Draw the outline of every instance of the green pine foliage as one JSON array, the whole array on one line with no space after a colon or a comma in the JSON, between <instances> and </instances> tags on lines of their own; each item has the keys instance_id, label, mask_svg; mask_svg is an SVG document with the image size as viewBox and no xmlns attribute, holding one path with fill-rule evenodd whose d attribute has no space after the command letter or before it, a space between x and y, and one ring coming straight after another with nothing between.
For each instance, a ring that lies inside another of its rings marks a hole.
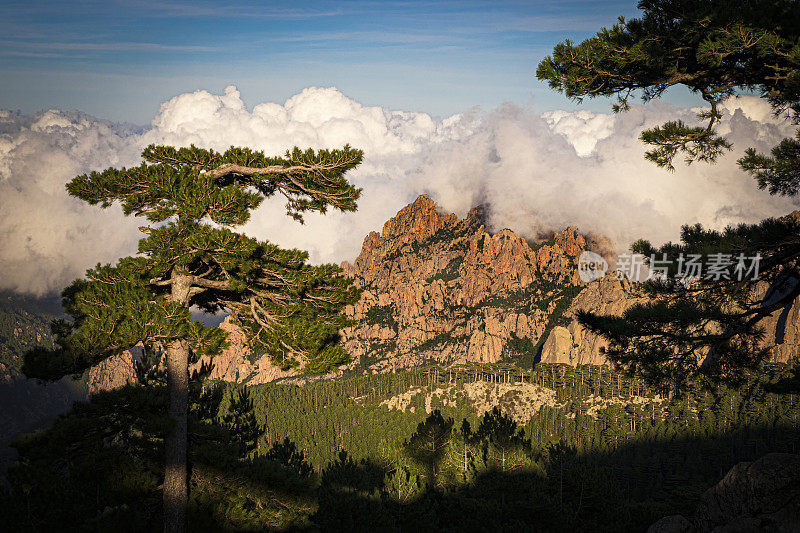
<instances>
[{"instance_id":1,"label":"green pine foliage","mask_svg":"<svg viewBox=\"0 0 800 533\"><path fill-rule=\"evenodd\" d=\"M579 102L585 98L617 96L618 102L612 107L615 112L628 110L631 95L640 94L644 102L658 98L674 85L683 85L710 104L710 110L701 112L698 118L708 122L703 126L690 126L677 119L641 133L642 141L654 147L645 156L660 166L672 170L674 156L683 152L687 163L696 161L713 162L733 145L715 132L715 126L721 117L717 105L723 98L745 91L756 92L771 103L777 113L788 111L796 117L800 107L800 46L797 39L800 21L795 3L790 0L641 0L637 6L642 10L641 18L626 20L622 18L610 28L603 28L593 37L576 44L568 40L556 45L552 54L538 64L537 77L568 97Z\"/></svg>"},{"instance_id":2,"label":"green pine foliage","mask_svg":"<svg viewBox=\"0 0 800 533\"><path fill-rule=\"evenodd\" d=\"M761 319L776 312L787 312L798 294L796 266L800 251L796 237L800 232L800 221L793 217L768 219L757 224L729 227L722 231L706 230L699 225L683 226L680 243L669 242L656 249L646 240L638 240L632 249L669 266L668 277L652 280L640 287L650 301L632 306L619 316L599 316L590 312L578 311L577 318L584 326L610 340L605 354L611 361L653 383L670 383L675 393L681 394L688 383L700 379L710 384L722 380L734 384L742 378L741 369L756 369L768 356L771 348L762 343L765 333ZM679 278L677 269L684 259L693 256L709 257L718 254L751 257L760 256L760 292L754 280L740 280L735 275L717 280L700 279L689 285Z\"/></svg>"},{"instance_id":3,"label":"green pine foliage","mask_svg":"<svg viewBox=\"0 0 800 533\"><path fill-rule=\"evenodd\" d=\"M641 133L641 140L652 147L645 158L672 171L674 158L683 153L687 164L697 161L713 163L733 145L715 130L722 116L718 108L721 101L736 94L755 93L771 104L776 115L784 115L796 125L800 119L800 13L794 0L641 0L638 5L642 12L641 18L627 20L620 18L618 23L577 44L568 40L558 44L538 66L537 77L549 83L550 87L579 102L585 98L617 96L614 112L627 110L629 98L640 94L644 102L657 98L678 84L701 96L711 107L698 113L699 126L673 120ZM709 383L739 378L741 368L757 368L768 352L759 344L763 334L762 319L775 312L788 309L800 294L798 279L800 256L797 220L789 218L727 228L723 232L709 231L699 226L684 226L680 244L668 243L656 250L646 240L637 241L631 249L651 260L670 259L675 266L680 255L701 254L707 263L709 253L761 258L759 280L772 286L765 296L752 278L724 279L706 277L690 284L673 276L648 286L652 302L632 307L620 317L581 313L576 317L587 328L609 340L608 357L613 363L653 382L670 383L679 394L689 382L705 378ZM749 147L737 164L755 177L759 189L791 197L798 194L798 159L800 139L785 138L766 156Z\"/></svg>"},{"instance_id":4,"label":"green pine foliage","mask_svg":"<svg viewBox=\"0 0 800 533\"><path fill-rule=\"evenodd\" d=\"M235 147L221 154L212 150L150 146L142 153L145 160L139 167L106 170L77 177L66 186L69 194L105 208L119 202L125 215L142 216L156 226L143 226L138 256L121 259L116 265L99 265L87 272L87 280L76 280L63 294L65 310L73 319L53 324L57 350L34 350L26 359L24 370L28 376L50 379L78 373L110 355L138 343L166 343L179 339L187 341L194 357L219 353L226 339L223 331L193 322L187 309L193 304L208 312L228 311L249 334L252 346L271 355L284 368L304 363L309 372L325 371L347 360L345 351L337 345L338 330L348 323L339 311L359 295L334 265L308 266L306 252L289 250L233 232L229 227L243 224L266 197L280 193L288 198L287 212L302 221L302 213L311 210L323 212L330 207L351 212L361 191L347 184L343 174L359 164L363 153L345 146L344 150L292 151L283 158L267 158L263 153ZM179 281L184 284L180 297L173 292Z\"/></svg>"},{"instance_id":5,"label":"green pine foliage","mask_svg":"<svg viewBox=\"0 0 800 533\"><path fill-rule=\"evenodd\" d=\"M459 271L464 259L462 256L457 256L450 260L444 269L425 279L427 283L432 283L437 280L441 280L445 285L458 278L460 274Z\"/></svg>"},{"instance_id":6,"label":"green pine foliage","mask_svg":"<svg viewBox=\"0 0 800 533\"><path fill-rule=\"evenodd\" d=\"M783 196L795 196L799 193L800 181L800 131L798 131L793 139L784 139L775 147L771 151L771 157L760 154L751 148L747 149L744 157L740 158L738 162L741 167L752 174L756 179L760 189L767 189L771 195L779 194Z\"/></svg>"},{"instance_id":7,"label":"green pine foliage","mask_svg":"<svg viewBox=\"0 0 800 533\"><path fill-rule=\"evenodd\" d=\"M689 405L683 413L693 421L683 429L691 429L699 437L707 437L757 422L800 428L800 395L780 393L780 385L794 376L792 367L779 364L767 365L759 371L746 374L747 385L744 389L721 387L712 393L695 384L683 398L667 399L667 389L652 387L642 380L603 366L578 366L539 364L532 373L489 367L466 367L458 371L433 368L363 376L336 381L321 381L300 386L280 383L253 386L249 388L258 424L264 428L260 449L266 449L270 444L288 437L317 469L337 459L338 450L346 450L355 458L363 457L381 463L391 463L407 456L403 450L404 444L427 417L424 391L453 385L456 391L475 380L495 382L525 382L554 390L558 407L544 407L527 422L516 428L520 441L530 440L533 449L564 439L583 450L629 442L683 423L674 408ZM453 397L454 403L434 395L429 408L440 410L444 425L450 417L454 420L449 438L454 439L464 419L473 428L479 428L482 422L469 402ZM405 412L388 408L380 403L411 389L420 390ZM515 400L510 396L501 400L500 408L505 412L513 407ZM605 430L622 433L605 433L609 438L601 438ZM748 415L748 411L759 411L759 416ZM704 427L713 428L711 432L702 432Z\"/></svg>"},{"instance_id":8,"label":"green pine foliage","mask_svg":"<svg viewBox=\"0 0 800 533\"><path fill-rule=\"evenodd\" d=\"M160 485L163 473L163 443L171 423L165 413L168 399L166 386L130 387L95 395L89 403L77 403L72 412L59 418L50 429L22 437L15 444L21 458L7 473L9 485L2 495L2 530L65 531L89 530L154 531L162 529ZM253 455L246 436L252 420L252 408L240 391L235 392L225 414L220 414L223 403L222 387L195 394L189 419L191 487L187 518L192 531L261 531L266 525L276 528L307 525L309 515L316 508L311 492L314 482L308 475L309 466L302 473L273 457Z\"/></svg>"},{"instance_id":9,"label":"green pine foliage","mask_svg":"<svg viewBox=\"0 0 800 533\"><path fill-rule=\"evenodd\" d=\"M384 306L372 306L367 312L364 317L364 321L366 324L373 325L375 324L388 327L392 329L397 333L399 328L399 325L395 317L397 313L396 308L392 305L386 305Z\"/></svg>"},{"instance_id":10,"label":"green pine foliage","mask_svg":"<svg viewBox=\"0 0 800 533\"><path fill-rule=\"evenodd\" d=\"M433 483L438 474L438 468L444 457L449 444L454 422L453 418L444 419L439 410L435 410L424 421L419 423L416 431L403 445L404 451L407 456L426 470L429 484Z\"/></svg>"},{"instance_id":11,"label":"green pine foliage","mask_svg":"<svg viewBox=\"0 0 800 533\"><path fill-rule=\"evenodd\" d=\"M249 395L247 387L229 389L229 394L226 412L221 419L221 424L230 434L234 443L239 446L239 455L247 456L257 448L261 429L258 425L253 410L252 400Z\"/></svg>"}]
</instances>

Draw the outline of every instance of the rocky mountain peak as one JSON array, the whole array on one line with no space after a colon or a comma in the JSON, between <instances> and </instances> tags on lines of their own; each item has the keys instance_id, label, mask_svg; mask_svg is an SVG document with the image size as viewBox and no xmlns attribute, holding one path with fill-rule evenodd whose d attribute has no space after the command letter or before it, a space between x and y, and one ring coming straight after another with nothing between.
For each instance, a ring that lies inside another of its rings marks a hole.
<instances>
[{"instance_id":1,"label":"rocky mountain peak","mask_svg":"<svg viewBox=\"0 0 800 533\"><path fill-rule=\"evenodd\" d=\"M462 221L456 215L442 213L429 196L423 195L400 211L384 225L383 232L368 235L354 264L344 264L346 274L364 289L360 302L346 311L360 324L344 331L345 345L357 364L376 370L413 365L425 360L434 360L447 363L473 361L494 362L533 347L551 326L550 321L554 310L567 308L568 300L581 289L581 283L577 275L576 258L591 241L572 226L547 241L532 245L508 228L492 234L486 228L486 206L474 207Z\"/></svg>"},{"instance_id":2,"label":"rocky mountain peak","mask_svg":"<svg viewBox=\"0 0 800 533\"><path fill-rule=\"evenodd\" d=\"M406 242L413 240L423 240L431 236L443 226L459 221L454 214L440 214L433 200L427 195L421 195L412 203L401 209L396 216L388 220L383 226L382 235L385 240L396 239Z\"/></svg>"},{"instance_id":3,"label":"rocky mountain peak","mask_svg":"<svg viewBox=\"0 0 800 533\"><path fill-rule=\"evenodd\" d=\"M488 216L489 206L486 204L481 204L470 209L466 217L466 222L471 226L477 228L481 226L486 226L488 221Z\"/></svg>"},{"instance_id":4,"label":"rocky mountain peak","mask_svg":"<svg viewBox=\"0 0 800 533\"><path fill-rule=\"evenodd\" d=\"M564 230L555 234L554 238L555 244L559 247L561 251L570 256L576 256L588 248L587 238L579 232L577 226L569 226Z\"/></svg>"}]
</instances>

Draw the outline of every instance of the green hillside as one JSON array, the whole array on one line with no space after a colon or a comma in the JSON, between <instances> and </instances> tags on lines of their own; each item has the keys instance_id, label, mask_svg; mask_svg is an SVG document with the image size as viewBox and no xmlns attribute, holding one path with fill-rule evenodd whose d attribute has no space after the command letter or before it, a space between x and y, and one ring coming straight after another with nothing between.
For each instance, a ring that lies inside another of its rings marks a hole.
<instances>
[{"instance_id":1,"label":"green hillside","mask_svg":"<svg viewBox=\"0 0 800 533\"><path fill-rule=\"evenodd\" d=\"M675 400L605 367L542 365L527 374L511 367L472 366L456 369L428 368L297 385L274 383L251 387L243 397L241 385L222 383L195 390L190 427L192 478L189 527L196 531L310 530L399 531L642 531L662 516L691 513L700 495L736 464L774 451L796 453L800 446L800 398L784 388L796 379L796 368L775 364L746 377L743 387L697 392ZM29 516L6 513L8 528L32 524L72 529L128 526L130 530L159 530L160 451L167 426L162 410L167 399L163 385L153 382L149 388L131 387L96 396L89 404L79 404L51 428L20 440L21 462L9 471L11 488L0 505L8 509L27 501ZM59 484L35 482L59 477Z\"/></svg>"}]
</instances>

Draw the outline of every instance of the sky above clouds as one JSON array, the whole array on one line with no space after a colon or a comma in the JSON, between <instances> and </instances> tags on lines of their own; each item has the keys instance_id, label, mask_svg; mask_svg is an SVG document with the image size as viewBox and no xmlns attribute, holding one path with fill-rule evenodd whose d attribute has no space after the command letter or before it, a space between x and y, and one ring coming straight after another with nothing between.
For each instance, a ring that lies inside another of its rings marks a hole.
<instances>
[{"instance_id":1,"label":"sky above clouds","mask_svg":"<svg viewBox=\"0 0 800 533\"><path fill-rule=\"evenodd\" d=\"M581 40L619 17L636 15L635 1L550 0L540 1L317 1L269 2L265 1L183 2L100 0L77 1L4 0L0 5L0 107L31 113L50 108L75 109L108 119L146 125L155 114L160 103L180 93L200 88L220 92L229 84L237 85L247 106L266 101L283 101L308 86L334 86L364 104L419 111L443 117L480 105L489 109L507 100L522 104L532 99L541 110L574 107L535 79L536 63L565 38ZM687 102L694 99L680 92L672 97ZM607 109L606 102L590 102L595 109Z\"/></svg>"},{"instance_id":2,"label":"sky above clouds","mask_svg":"<svg viewBox=\"0 0 800 533\"><path fill-rule=\"evenodd\" d=\"M309 251L313 263L354 260L368 231L379 231L386 220L422 193L428 194L445 210L464 216L473 205L488 204L492 229L508 227L532 240L570 225L608 236L623 250L642 236L658 243L677 239L682 224L698 222L716 228L785 214L798 208L797 201L758 191L752 178L737 169L735 161L749 145L765 152L794 129L774 117L766 103L751 95L725 102L719 130L735 145L716 165L680 166L672 174L644 161L640 130L677 118L695 124L698 100L681 92L615 116L602 101L576 107L534 80L535 65L561 39L582 39L620 15L635 15L634 2L323 2L194 4L108 1L102 2L3 2L0 8L0 267L0 288L40 294L57 292L92 265L135 253L140 221L126 219L115 206L105 211L68 197L63 186L77 174L139 163L142 149L150 143L223 149L235 144L278 154L293 146L320 148L350 144L366 151L363 164L348 176L364 191L357 212L307 216L303 227L287 217L280 198L266 200L243 230L254 237Z\"/></svg>"}]
</instances>

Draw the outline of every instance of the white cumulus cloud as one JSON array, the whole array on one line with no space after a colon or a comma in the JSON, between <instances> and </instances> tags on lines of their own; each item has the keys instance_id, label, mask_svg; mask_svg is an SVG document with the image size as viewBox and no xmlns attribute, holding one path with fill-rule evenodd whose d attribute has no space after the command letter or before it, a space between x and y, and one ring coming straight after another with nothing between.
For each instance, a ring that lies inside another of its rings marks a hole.
<instances>
[{"instance_id":1,"label":"white cumulus cloud","mask_svg":"<svg viewBox=\"0 0 800 533\"><path fill-rule=\"evenodd\" d=\"M249 234L282 245L310 250L313 262L353 260L367 231L380 230L384 221L422 192L430 194L442 207L463 216L473 205L488 203L494 228L509 227L531 238L575 223L584 230L607 234L623 248L640 236L659 242L677 238L681 224L699 222L714 228L784 214L796 208L795 201L758 191L752 178L738 170L734 161L748 145L765 151L792 131L792 126L771 115L768 105L753 96L726 101L720 131L733 140L736 149L714 165L681 166L672 174L646 163L638 136L642 129L676 117L692 123L696 111L655 103L617 115L577 111L555 111L539 114L529 106L506 104L488 112L475 109L441 120L419 113L363 105L333 88L308 88L283 103L262 103L248 110L235 87L230 86L220 95L201 90L180 95L164 103L149 127L141 130L112 124L80 113L49 110L32 117L0 110L0 268L4 273L0 287L35 293L58 291L88 267L136 252L138 220L125 219L116 207L104 211L68 197L63 185L78 174L107 167L139 164L141 149L151 143L221 149L237 144L279 155L292 147L334 148L348 143L365 151L364 163L350 175L351 181L364 190L357 212L307 216L304 227L286 217L280 198L267 200L243 229Z\"/></svg>"}]
</instances>

